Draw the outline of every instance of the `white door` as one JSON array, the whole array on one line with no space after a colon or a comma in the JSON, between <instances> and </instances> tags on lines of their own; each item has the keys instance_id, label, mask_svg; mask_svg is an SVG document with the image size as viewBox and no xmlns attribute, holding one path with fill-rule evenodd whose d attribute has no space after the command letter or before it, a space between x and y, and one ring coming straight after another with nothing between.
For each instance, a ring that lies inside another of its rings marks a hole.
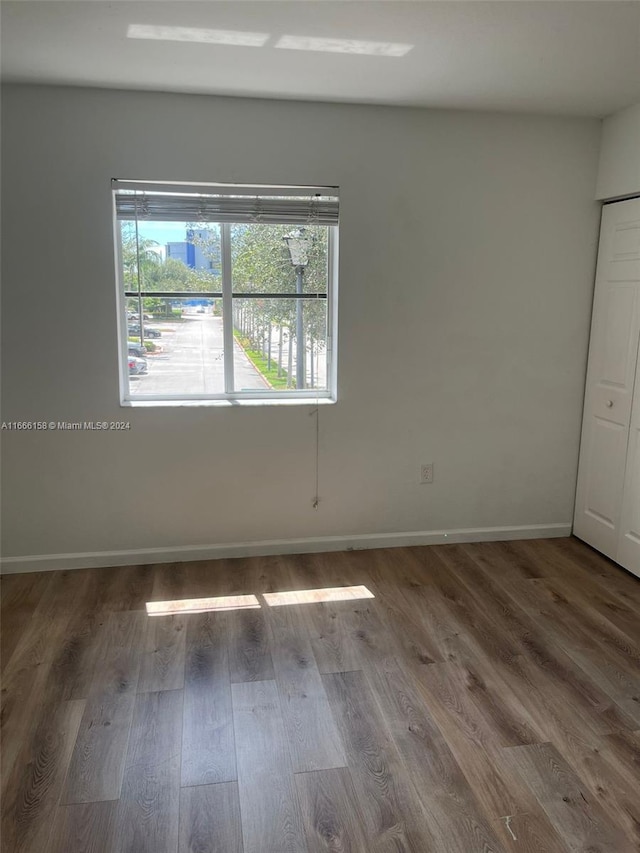
<instances>
[{"instance_id":1,"label":"white door","mask_svg":"<svg viewBox=\"0 0 640 853\"><path fill-rule=\"evenodd\" d=\"M593 313L574 527L575 534L613 559L618 560L624 487L640 332L640 198L604 206L603 211Z\"/></svg>"},{"instance_id":2,"label":"white door","mask_svg":"<svg viewBox=\"0 0 640 853\"><path fill-rule=\"evenodd\" d=\"M636 373L636 382L632 410L621 519L619 544L617 561L635 574L640 577L640 349L639 349Z\"/></svg>"}]
</instances>

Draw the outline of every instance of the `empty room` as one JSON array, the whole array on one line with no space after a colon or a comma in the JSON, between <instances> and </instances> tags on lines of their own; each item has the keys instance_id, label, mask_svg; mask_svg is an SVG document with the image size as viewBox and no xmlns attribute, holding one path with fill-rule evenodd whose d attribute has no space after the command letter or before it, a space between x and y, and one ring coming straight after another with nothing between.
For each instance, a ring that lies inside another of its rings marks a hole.
<instances>
[{"instance_id":1,"label":"empty room","mask_svg":"<svg viewBox=\"0 0 640 853\"><path fill-rule=\"evenodd\" d=\"M640 843L640 2L563 0L284 0L2 0L1 15L2 537L1 584L1 845L3 853L634 853Z\"/></svg>"}]
</instances>

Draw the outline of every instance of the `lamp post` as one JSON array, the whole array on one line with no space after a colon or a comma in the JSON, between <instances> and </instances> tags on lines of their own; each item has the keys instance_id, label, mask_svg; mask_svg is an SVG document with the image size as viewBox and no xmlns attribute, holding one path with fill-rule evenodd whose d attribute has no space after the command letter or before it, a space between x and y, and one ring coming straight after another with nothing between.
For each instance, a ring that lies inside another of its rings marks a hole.
<instances>
[{"instance_id":1,"label":"lamp post","mask_svg":"<svg viewBox=\"0 0 640 853\"><path fill-rule=\"evenodd\" d=\"M296 301L296 389L302 389L305 385L305 352L304 341L303 308L302 302L304 271L309 262L309 252L312 242L312 237L306 235L305 229L301 227L282 238L286 243L289 251L291 262L296 272L296 293L298 297Z\"/></svg>"}]
</instances>

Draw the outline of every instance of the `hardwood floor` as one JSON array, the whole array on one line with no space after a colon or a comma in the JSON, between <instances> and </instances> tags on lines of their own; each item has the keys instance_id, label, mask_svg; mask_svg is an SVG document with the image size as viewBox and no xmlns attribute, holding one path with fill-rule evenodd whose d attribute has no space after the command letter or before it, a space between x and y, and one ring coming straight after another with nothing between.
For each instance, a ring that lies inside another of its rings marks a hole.
<instances>
[{"instance_id":1,"label":"hardwood floor","mask_svg":"<svg viewBox=\"0 0 640 853\"><path fill-rule=\"evenodd\" d=\"M640 582L577 540L561 539L364 551L4 576L2 580L2 853L530 853L629 853L640 849ZM257 606L148 617L145 602L255 594ZM296 595L296 603L274 604L270 592L319 590L364 585L374 597L345 598L316 592Z\"/></svg>"}]
</instances>

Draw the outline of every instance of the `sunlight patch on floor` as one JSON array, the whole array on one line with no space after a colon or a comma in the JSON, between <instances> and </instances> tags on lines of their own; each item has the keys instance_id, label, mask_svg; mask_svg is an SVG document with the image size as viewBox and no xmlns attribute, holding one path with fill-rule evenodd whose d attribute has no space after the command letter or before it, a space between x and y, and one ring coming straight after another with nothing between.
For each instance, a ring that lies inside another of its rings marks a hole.
<instances>
[{"instance_id":1,"label":"sunlight patch on floor","mask_svg":"<svg viewBox=\"0 0 640 853\"><path fill-rule=\"evenodd\" d=\"M199 613L214 611L223 611L243 609L255 609L260 608L260 604L255 595L231 595L215 597L166 601L146 602L147 614L151 616L160 615L165 615Z\"/></svg>"},{"instance_id":2,"label":"sunlight patch on floor","mask_svg":"<svg viewBox=\"0 0 640 853\"><path fill-rule=\"evenodd\" d=\"M371 598L375 597L366 586L351 586L345 587L298 590L263 594L265 601L271 607L275 606L318 603Z\"/></svg>"}]
</instances>

